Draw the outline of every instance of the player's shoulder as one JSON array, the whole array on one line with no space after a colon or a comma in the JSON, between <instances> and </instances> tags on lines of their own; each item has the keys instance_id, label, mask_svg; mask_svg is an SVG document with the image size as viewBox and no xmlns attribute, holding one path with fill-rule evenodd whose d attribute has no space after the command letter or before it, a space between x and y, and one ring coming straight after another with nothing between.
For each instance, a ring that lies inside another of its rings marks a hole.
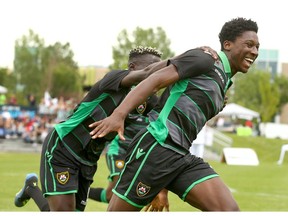
<instances>
[{"instance_id":1,"label":"player's shoulder","mask_svg":"<svg viewBox=\"0 0 288 216\"><path fill-rule=\"evenodd\" d=\"M193 58L195 64L199 66L198 67L203 69L204 70L210 69L214 66L215 60L210 52L206 51L203 50L199 48L195 48L195 49L188 50L190 57Z\"/></svg>"}]
</instances>

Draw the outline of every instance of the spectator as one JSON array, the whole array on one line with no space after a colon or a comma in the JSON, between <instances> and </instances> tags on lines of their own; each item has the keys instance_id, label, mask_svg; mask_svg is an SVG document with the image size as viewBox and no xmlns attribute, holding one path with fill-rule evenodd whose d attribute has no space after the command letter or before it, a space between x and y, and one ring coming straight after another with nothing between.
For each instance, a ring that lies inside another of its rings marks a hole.
<instances>
[{"instance_id":1,"label":"spectator","mask_svg":"<svg viewBox=\"0 0 288 216\"><path fill-rule=\"evenodd\" d=\"M5 139L5 132L4 119L1 114L0 117L0 139Z\"/></svg>"},{"instance_id":2,"label":"spectator","mask_svg":"<svg viewBox=\"0 0 288 216\"><path fill-rule=\"evenodd\" d=\"M15 95L16 94L12 94L9 99L8 104L11 105L17 105L17 99Z\"/></svg>"},{"instance_id":3,"label":"spectator","mask_svg":"<svg viewBox=\"0 0 288 216\"><path fill-rule=\"evenodd\" d=\"M36 107L36 99L34 95L33 94L29 94L27 98L29 106L30 107Z\"/></svg>"}]
</instances>

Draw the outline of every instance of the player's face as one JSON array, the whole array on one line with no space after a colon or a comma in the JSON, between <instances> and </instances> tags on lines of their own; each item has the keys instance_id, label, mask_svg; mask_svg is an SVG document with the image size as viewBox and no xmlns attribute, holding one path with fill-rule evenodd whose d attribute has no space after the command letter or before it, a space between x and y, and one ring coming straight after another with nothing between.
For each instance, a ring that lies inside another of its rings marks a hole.
<instances>
[{"instance_id":1,"label":"player's face","mask_svg":"<svg viewBox=\"0 0 288 216\"><path fill-rule=\"evenodd\" d=\"M232 76L233 75L238 72L241 72L246 73L258 56L259 44L257 33L253 31L246 31L233 42L228 42L230 43L229 52L229 59L231 67L232 72Z\"/></svg>"}]
</instances>

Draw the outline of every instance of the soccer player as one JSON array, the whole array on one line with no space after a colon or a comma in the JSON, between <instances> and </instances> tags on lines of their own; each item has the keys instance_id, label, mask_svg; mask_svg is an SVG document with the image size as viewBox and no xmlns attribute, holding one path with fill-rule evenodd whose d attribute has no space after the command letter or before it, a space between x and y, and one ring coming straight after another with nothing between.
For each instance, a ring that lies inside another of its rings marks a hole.
<instances>
[{"instance_id":1,"label":"soccer player","mask_svg":"<svg viewBox=\"0 0 288 216\"><path fill-rule=\"evenodd\" d=\"M130 90L131 86L135 85L150 75L147 70L139 70L148 66L153 67L153 63L160 61L160 53L156 50L152 48L140 49L129 56L129 69L122 71L113 71L105 75L100 81L95 84L75 109L73 113L67 120L56 125L46 138L43 144L41 159L40 176L41 185L44 196L47 198L49 205L51 211L84 211L87 202L88 192L97 168L97 162L104 148L107 141L111 141L116 134L110 134L105 137L93 140L89 133L91 130L88 125L109 115L119 104L124 98Z\"/></svg>"},{"instance_id":2,"label":"soccer player","mask_svg":"<svg viewBox=\"0 0 288 216\"><path fill-rule=\"evenodd\" d=\"M148 114L150 123L145 130L141 130L130 144L125 166L117 183L108 206L108 211L139 211L146 205L164 188L177 194L182 200L203 211L239 211L239 208L230 191L213 168L201 158L191 155L189 151L191 144L207 121L219 113L223 106L225 95L232 83L231 78L238 72L247 73L250 67L258 56L259 42L257 33L258 29L257 23L251 20L239 17L226 22L219 33L221 48L219 55L220 61L215 61L208 53L198 49L191 49L169 60L160 63L163 67L136 86L113 112L111 116L90 125L92 138L100 138L112 131L117 131L120 139L125 139L123 135L123 122L129 112L148 97L162 88L166 87L154 109Z\"/></svg>"},{"instance_id":3,"label":"soccer player","mask_svg":"<svg viewBox=\"0 0 288 216\"><path fill-rule=\"evenodd\" d=\"M85 198L87 192L86 190L92 181L90 178L88 182L82 180L87 183L85 185L85 192L80 186L78 193L76 189L74 190L65 192L66 183L71 181L71 176L72 176L76 184L81 184L82 182L77 182L78 175L82 176L82 172L85 170L79 170L82 166L87 169L90 167L86 165L90 159L93 160L90 168L94 172L95 167L98 159L104 147L104 143L106 142L106 139L100 139L101 146L94 146L99 148L96 151L86 152L88 148L87 147L82 149L79 146L81 146L81 143L77 143L79 144L78 148L74 144L75 152L71 151L73 155L69 155L71 150L68 144L71 143L68 141L73 141L73 139L64 142L60 141L60 136L55 143L60 142L57 148L62 147L57 154L54 152L45 152L43 149L42 156L42 161L41 165L44 165L46 163L44 158L48 157L46 167L51 166L52 167L56 165L60 162L63 162L59 159L54 161L53 155L58 156L62 155L64 158L63 161L68 160L73 160L73 169L70 168L71 165L67 164L67 171L63 171L59 172L59 169L64 169L63 165L59 167L54 167L56 168L53 175L51 175L52 181L62 187L61 191L57 191L57 187L55 184L56 190L54 191L46 191L47 184L42 184L42 190L44 187L44 194L53 200L54 195L60 202L62 198L68 201L68 206L62 206L61 203L58 203L60 206L57 205L57 201L53 201L51 210L73 210L75 206L70 206L71 202L74 202L74 199L76 199L76 208L83 211L85 207L86 201L79 203L79 199L78 194L80 192L85 194L79 194ZM154 62L158 62L162 53L156 50L149 47L138 47L130 51L128 66L129 71L116 72L112 72L113 76L109 74L96 84L90 91L79 106L83 108L79 110L82 112L77 114L83 117L88 108L89 103L92 103L94 97L95 100L103 95L99 94L102 92L104 94L105 90L105 84L108 85L106 91L113 95L113 91L115 95L120 89L117 84L113 84L113 78L115 82L118 78L120 83L122 78L130 72L137 70L141 69L146 66ZM32 173L26 176L25 183L24 187L17 193L14 202L16 206L21 207L25 205L31 197L34 200L41 211L49 211L50 209L46 199L38 194L42 194L42 193L38 186L38 178L36 174ZM143 121L141 123L141 127L147 124L146 119L146 118L140 116L144 113L145 115L154 105L155 101L155 97L151 96L146 102L142 104L137 108L135 113L131 112L131 118L126 118L128 119L127 130L132 126L134 119L137 123L136 127L140 130L140 125L139 120ZM139 82L139 81L147 76L146 72L142 71L139 75L141 76L139 80L137 71L135 71L136 75L132 76L133 79L127 85L130 86ZM87 130L87 123L85 122L83 126L81 122L73 122L78 119L74 117L78 111L76 108L76 113L74 114L67 121L77 127L79 123L83 128ZM169 202L164 200L160 201L162 207L158 207L154 203L151 210L163 210L162 206L163 207L168 208L167 203ZM69 124L66 124L65 127L58 129L61 132L69 134L72 133L71 130L69 133ZM52 138L52 134L50 133L47 138L43 148L49 148L49 144L55 144L48 139L48 138ZM99 197L103 194L102 190L97 189L95 194L93 188L91 197L95 196ZM103 111L108 110L103 106L107 106L107 99L101 102L103 107L98 106L98 104L94 105L99 108L103 108ZM214 53L214 58L218 58L215 52L208 47L203 47L200 49L206 50L210 50L210 52ZM85 166L81 164L83 159L87 159ZM132 138L133 135L128 133L126 138ZM69 173L69 171L80 172L75 176L73 175L76 173ZM109 88L117 88L116 93L114 91L116 90L109 90ZM80 157L74 156L74 154L78 152ZM47 168L42 166L41 168L41 172ZM80 133L79 137L78 135L79 140L83 139ZM66 194L64 193L70 194L66 196L60 194L61 193ZM110 77L112 79L110 84L108 78ZM52 180L54 175L57 179ZM89 139L86 136L86 143ZM91 155L91 157L87 158L87 155ZM71 185L77 189L76 185ZM111 185L107 190L111 190ZM42 178L46 177L43 173ZM123 84L121 85L125 86L124 82L122 80ZM73 196L76 192L76 198ZM94 174L89 175L91 178ZM73 132L77 134L77 130ZM66 137L62 137L62 139L66 139ZM116 76L121 76L120 79ZM97 93L95 90L96 88L98 91ZM138 113L137 116L133 114ZM62 152L63 150L65 153L64 155ZM52 132L52 133L56 133L56 131ZM69 158L65 158L66 155ZM47 171L49 175L49 170L47 170ZM158 197L156 201L159 201ZM146 70L150 69L148 67ZM90 145L91 149L93 147ZM110 198L105 198L108 200ZM124 89L127 91L127 88ZM124 154L124 151L121 152ZM156 70L157 68L153 69ZM95 94L98 93L99 95ZM124 143L128 144L127 142Z\"/></svg>"}]
</instances>

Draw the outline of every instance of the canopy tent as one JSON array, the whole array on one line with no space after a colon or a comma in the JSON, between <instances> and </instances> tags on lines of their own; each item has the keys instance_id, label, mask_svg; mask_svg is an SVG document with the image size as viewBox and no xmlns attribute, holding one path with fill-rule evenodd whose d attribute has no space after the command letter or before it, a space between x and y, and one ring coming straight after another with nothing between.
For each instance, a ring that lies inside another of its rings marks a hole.
<instances>
[{"instance_id":1,"label":"canopy tent","mask_svg":"<svg viewBox=\"0 0 288 216\"><path fill-rule=\"evenodd\" d=\"M254 118L260 119L260 114L257 112L247 108L234 103L229 103L231 104L227 104L224 108L218 115L221 116L229 116L238 118L243 119L251 120Z\"/></svg>"},{"instance_id":2,"label":"canopy tent","mask_svg":"<svg viewBox=\"0 0 288 216\"><path fill-rule=\"evenodd\" d=\"M0 93L7 93L7 91L8 91L6 87L0 85Z\"/></svg>"}]
</instances>

